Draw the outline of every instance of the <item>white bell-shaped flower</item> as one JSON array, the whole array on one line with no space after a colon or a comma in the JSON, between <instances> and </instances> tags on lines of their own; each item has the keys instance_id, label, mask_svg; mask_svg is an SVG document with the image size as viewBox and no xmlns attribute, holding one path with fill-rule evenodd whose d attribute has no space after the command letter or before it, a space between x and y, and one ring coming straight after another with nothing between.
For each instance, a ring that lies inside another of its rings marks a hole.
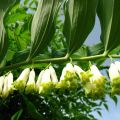
<instances>
[{"instance_id":1,"label":"white bell-shaped flower","mask_svg":"<svg viewBox=\"0 0 120 120\"><path fill-rule=\"evenodd\" d=\"M2 98L6 98L9 94L8 89L8 80L7 75L4 80L4 82L2 94Z\"/></svg>"},{"instance_id":2,"label":"white bell-shaped flower","mask_svg":"<svg viewBox=\"0 0 120 120\"><path fill-rule=\"evenodd\" d=\"M51 66L49 68L50 72L50 76L53 83L58 83L58 79L54 68Z\"/></svg>"},{"instance_id":3,"label":"white bell-shaped flower","mask_svg":"<svg viewBox=\"0 0 120 120\"><path fill-rule=\"evenodd\" d=\"M8 90L10 93L13 88L13 84L12 86L13 82L13 74L10 72L7 77L8 81Z\"/></svg>"},{"instance_id":4,"label":"white bell-shaped flower","mask_svg":"<svg viewBox=\"0 0 120 120\"><path fill-rule=\"evenodd\" d=\"M30 72L28 81L26 85L25 91L26 93L30 93L35 91L35 72L33 68Z\"/></svg>"},{"instance_id":5,"label":"white bell-shaped flower","mask_svg":"<svg viewBox=\"0 0 120 120\"><path fill-rule=\"evenodd\" d=\"M43 74L42 76L41 83L48 83L52 81L50 75L50 70L48 69L46 69Z\"/></svg>"},{"instance_id":6,"label":"white bell-shaped flower","mask_svg":"<svg viewBox=\"0 0 120 120\"><path fill-rule=\"evenodd\" d=\"M35 72L33 68L30 72L29 77L29 81L28 79L27 85L31 85L31 84L35 85Z\"/></svg>"},{"instance_id":7,"label":"white bell-shaped flower","mask_svg":"<svg viewBox=\"0 0 120 120\"><path fill-rule=\"evenodd\" d=\"M102 79L100 78L104 76L100 73L100 72L98 68L94 65L93 64L90 68L92 75L92 77L90 79L91 82L93 82L97 80L98 80Z\"/></svg>"},{"instance_id":8,"label":"white bell-shaped flower","mask_svg":"<svg viewBox=\"0 0 120 120\"><path fill-rule=\"evenodd\" d=\"M17 80L18 81L22 80L26 82L27 81L29 76L30 70L31 69L27 68L25 69L24 69L20 75Z\"/></svg>"},{"instance_id":9,"label":"white bell-shaped flower","mask_svg":"<svg viewBox=\"0 0 120 120\"><path fill-rule=\"evenodd\" d=\"M119 72L120 72L120 62L118 61L116 61L115 64Z\"/></svg>"},{"instance_id":10,"label":"white bell-shaped flower","mask_svg":"<svg viewBox=\"0 0 120 120\"><path fill-rule=\"evenodd\" d=\"M76 73L75 72L73 65L71 63L67 63L66 67L63 68L61 78L60 76L60 81L65 79L66 73L69 72L72 74L72 73Z\"/></svg>"},{"instance_id":11,"label":"white bell-shaped flower","mask_svg":"<svg viewBox=\"0 0 120 120\"><path fill-rule=\"evenodd\" d=\"M110 65L109 72L109 76L111 81L113 81L115 79L120 77L120 72L119 74L118 67L114 64L113 63Z\"/></svg>"},{"instance_id":12,"label":"white bell-shaped flower","mask_svg":"<svg viewBox=\"0 0 120 120\"><path fill-rule=\"evenodd\" d=\"M15 88L16 89L22 92L24 91L26 84L27 81L29 77L30 70L31 69L28 68L24 69L16 81L15 80L13 84Z\"/></svg>"},{"instance_id":13,"label":"white bell-shaped flower","mask_svg":"<svg viewBox=\"0 0 120 120\"><path fill-rule=\"evenodd\" d=\"M36 85L38 88L40 86L42 78L44 71L45 70L42 70L39 75L37 80Z\"/></svg>"}]
</instances>

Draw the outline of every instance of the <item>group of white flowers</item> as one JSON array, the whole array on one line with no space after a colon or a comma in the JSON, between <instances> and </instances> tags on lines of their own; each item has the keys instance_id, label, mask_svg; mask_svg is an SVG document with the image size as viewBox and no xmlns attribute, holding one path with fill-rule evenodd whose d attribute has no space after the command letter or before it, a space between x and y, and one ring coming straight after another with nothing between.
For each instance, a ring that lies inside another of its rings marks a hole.
<instances>
[{"instance_id":1,"label":"group of white flowers","mask_svg":"<svg viewBox=\"0 0 120 120\"><path fill-rule=\"evenodd\" d=\"M92 98L94 98L96 99L100 97L104 97L105 93L105 87L106 79L95 65L91 65L89 70L87 71L82 70L79 66L71 64L72 63L67 63L67 65L63 68L60 80L58 80L55 70L52 66L50 66L46 69L41 71L38 77L36 78L35 72L34 69L27 68L23 70L19 77L14 82L13 74L10 72L0 77L0 96L1 98L5 98L15 90L17 90L26 94L32 93L45 94L57 89L61 90L68 89L70 90L79 88L79 84L80 85L82 86L84 90L86 95ZM111 82L112 89L111 92L118 94L120 93L120 62L116 61L115 63L112 63L109 69L109 74Z\"/></svg>"}]
</instances>

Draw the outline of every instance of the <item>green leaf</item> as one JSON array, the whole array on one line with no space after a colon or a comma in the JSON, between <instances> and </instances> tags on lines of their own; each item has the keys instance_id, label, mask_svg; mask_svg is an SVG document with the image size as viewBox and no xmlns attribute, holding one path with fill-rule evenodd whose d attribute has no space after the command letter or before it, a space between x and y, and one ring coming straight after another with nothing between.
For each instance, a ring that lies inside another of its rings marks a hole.
<instances>
[{"instance_id":1,"label":"green leaf","mask_svg":"<svg viewBox=\"0 0 120 120\"><path fill-rule=\"evenodd\" d=\"M33 19L31 29L31 47L30 54L28 59L30 59L36 56L46 47L47 47L48 44L52 39L55 32L55 26L54 24L57 13L59 8L61 4L61 0L41 0L43 1L39 1L38 7Z\"/></svg>"},{"instance_id":2,"label":"green leaf","mask_svg":"<svg viewBox=\"0 0 120 120\"><path fill-rule=\"evenodd\" d=\"M98 0L69 0L66 7L65 12L65 18L64 29L63 31L67 41L68 47L68 52L71 54L72 53L81 47L84 42L89 34L93 28L95 21L96 11Z\"/></svg>"},{"instance_id":3,"label":"green leaf","mask_svg":"<svg viewBox=\"0 0 120 120\"><path fill-rule=\"evenodd\" d=\"M4 26L4 18L5 14L10 6L10 5L14 3L15 0L3 0L5 1L0 1L0 63L1 63L6 54L8 47L8 39Z\"/></svg>"},{"instance_id":4,"label":"green leaf","mask_svg":"<svg viewBox=\"0 0 120 120\"><path fill-rule=\"evenodd\" d=\"M107 111L109 111L109 108L107 104L105 103L103 104Z\"/></svg>"},{"instance_id":5,"label":"green leaf","mask_svg":"<svg viewBox=\"0 0 120 120\"><path fill-rule=\"evenodd\" d=\"M111 96L112 99L115 103L116 106L118 102L118 100L117 96Z\"/></svg>"},{"instance_id":6,"label":"green leaf","mask_svg":"<svg viewBox=\"0 0 120 120\"><path fill-rule=\"evenodd\" d=\"M11 117L11 120L19 120L20 117L23 111L23 109L22 109L18 111Z\"/></svg>"},{"instance_id":7,"label":"green leaf","mask_svg":"<svg viewBox=\"0 0 120 120\"><path fill-rule=\"evenodd\" d=\"M96 112L102 117L102 113L99 111Z\"/></svg>"},{"instance_id":8,"label":"green leaf","mask_svg":"<svg viewBox=\"0 0 120 120\"><path fill-rule=\"evenodd\" d=\"M119 13L120 9L120 0L99 0L98 11L98 16L100 20L102 32L101 35L101 39L104 44L105 50L106 51L110 51L117 47L119 44L120 46L120 33L119 35L120 31L120 11Z\"/></svg>"},{"instance_id":9,"label":"green leaf","mask_svg":"<svg viewBox=\"0 0 120 120\"><path fill-rule=\"evenodd\" d=\"M42 114L39 113L33 103L29 100L28 99L27 97L23 95L24 100L27 107L27 109L30 114L34 119L39 120L45 120Z\"/></svg>"},{"instance_id":10,"label":"green leaf","mask_svg":"<svg viewBox=\"0 0 120 120\"><path fill-rule=\"evenodd\" d=\"M3 24L3 21L1 21L0 26L0 63L1 63L6 54L8 46L8 38L5 31Z\"/></svg>"},{"instance_id":11,"label":"green leaf","mask_svg":"<svg viewBox=\"0 0 120 120\"><path fill-rule=\"evenodd\" d=\"M93 56L91 55L95 55L102 54L104 51L104 47L102 43L99 43L93 46L88 46L88 55Z\"/></svg>"}]
</instances>

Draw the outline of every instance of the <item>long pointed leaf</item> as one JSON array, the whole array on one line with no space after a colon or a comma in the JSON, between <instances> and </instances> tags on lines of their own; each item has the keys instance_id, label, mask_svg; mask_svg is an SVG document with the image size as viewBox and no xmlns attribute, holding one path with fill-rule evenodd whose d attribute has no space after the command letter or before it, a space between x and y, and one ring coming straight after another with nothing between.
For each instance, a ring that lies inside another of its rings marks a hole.
<instances>
[{"instance_id":1,"label":"long pointed leaf","mask_svg":"<svg viewBox=\"0 0 120 120\"><path fill-rule=\"evenodd\" d=\"M0 1L0 64L1 62L5 56L7 51L8 45L8 40L6 32L4 26L3 21L4 23L4 17L6 12L10 5L14 3L16 1L14 0L5 0L3 1L4 0Z\"/></svg>"},{"instance_id":2,"label":"long pointed leaf","mask_svg":"<svg viewBox=\"0 0 120 120\"><path fill-rule=\"evenodd\" d=\"M120 45L120 11L119 13L120 9L120 0L101 0L99 1L98 10L98 15L100 20L102 32L101 35L101 39L104 44L105 50L106 51L110 51L119 45Z\"/></svg>"},{"instance_id":3,"label":"long pointed leaf","mask_svg":"<svg viewBox=\"0 0 120 120\"><path fill-rule=\"evenodd\" d=\"M69 0L67 4L65 15L64 31L63 31L67 41L68 45L68 52L71 53L72 53L81 47L81 46L84 42L91 31L94 25L95 21L96 11L98 0Z\"/></svg>"},{"instance_id":4,"label":"long pointed leaf","mask_svg":"<svg viewBox=\"0 0 120 120\"><path fill-rule=\"evenodd\" d=\"M31 49L30 54L28 59L30 59L34 57L40 53L48 44L51 41L55 31L54 20L55 22L56 13L57 13L59 8L61 4L61 0L42 0L40 1L39 2L38 7L33 19L32 23L31 32L31 41L32 41L31 45Z\"/></svg>"}]
</instances>

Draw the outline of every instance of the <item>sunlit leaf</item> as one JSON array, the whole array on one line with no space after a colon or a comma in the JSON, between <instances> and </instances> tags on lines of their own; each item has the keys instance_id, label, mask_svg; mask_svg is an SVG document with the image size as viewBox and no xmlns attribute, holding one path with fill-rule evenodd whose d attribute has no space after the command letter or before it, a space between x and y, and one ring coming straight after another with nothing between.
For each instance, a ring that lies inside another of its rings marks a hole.
<instances>
[{"instance_id":1,"label":"sunlit leaf","mask_svg":"<svg viewBox=\"0 0 120 120\"><path fill-rule=\"evenodd\" d=\"M40 53L46 46L47 48L48 43L52 40L55 30L55 28L54 24L56 15L61 4L61 0L42 0L40 1L39 2L38 7L33 19L31 29L31 47L30 54L28 59L30 59L34 57Z\"/></svg>"}]
</instances>

